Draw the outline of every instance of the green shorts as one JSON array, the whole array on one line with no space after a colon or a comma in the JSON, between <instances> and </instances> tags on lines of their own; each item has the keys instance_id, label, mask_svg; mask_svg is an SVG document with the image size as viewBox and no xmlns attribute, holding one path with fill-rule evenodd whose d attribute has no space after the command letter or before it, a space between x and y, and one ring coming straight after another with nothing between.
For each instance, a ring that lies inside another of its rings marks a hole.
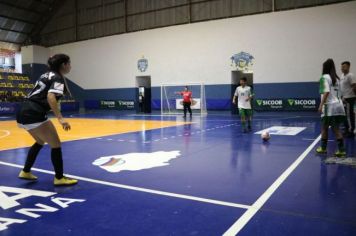
<instances>
[{"instance_id":1,"label":"green shorts","mask_svg":"<svg viewBox=\"0 0 356 236\"><path fill-rule=\"evenodd\" d=\"M340 124L342 124L345 120L346 117L344 116L340 116L341 115L337 116L325 116L321 118L322 124L322 125L330 127L328 126L330 126L334 128L338 128Z\"/></svg>"},{"instance_id":2,"label":"green shorts","mask_svg":"<svg viewBox=\"0 0 356 236\"><path fill-rule=\"evenodd\" d=\"M239 115L242 117L240 118L251 117L253 113L252 110L253 109L247 109L239 108Z\"/></svg>"}]
</instances>

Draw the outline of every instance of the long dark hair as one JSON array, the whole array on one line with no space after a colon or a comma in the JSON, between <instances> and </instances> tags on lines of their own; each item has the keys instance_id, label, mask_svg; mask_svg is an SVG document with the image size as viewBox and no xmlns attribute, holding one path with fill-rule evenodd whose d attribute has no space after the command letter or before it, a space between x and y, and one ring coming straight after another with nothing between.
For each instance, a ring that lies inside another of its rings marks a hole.
<instances>
[{"instance_id":1,"label":"long dark hair","mask_svg":"<svg viewBox=\"0 0 356 236\"><path fill-rule=\"evenodd\" d=\"M66 64L70 62L70 57L64 54L56 54L52 56L48 59L48 64L50 71L53 71L59 73L60 68L63 63Z\"/></svg>"},{"instance_id":2,"label":"long dark hair","mask_svg":"<svg viewBox=\"0 0 356 236\"><path fill-rule=\"evenodd\" d=\"M333 59L328 58L323 64L322 74L329 74L332 80L332 83L334 86L338 78L339 79L340 79L337 74L336 72L335 65Z\"/></svg>"}]
</instances>

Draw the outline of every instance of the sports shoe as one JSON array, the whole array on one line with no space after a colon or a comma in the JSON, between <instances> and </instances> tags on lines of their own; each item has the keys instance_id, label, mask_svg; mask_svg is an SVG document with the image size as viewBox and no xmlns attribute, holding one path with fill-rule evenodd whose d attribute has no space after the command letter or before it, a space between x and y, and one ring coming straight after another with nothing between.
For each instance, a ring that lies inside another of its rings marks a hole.
<instances>
[{"instance_id":1,"label":"sports shoe","mask_svg":"<svg viewBox=\"0 0 356 236\"><path fill-rule=\"evenodd\" d=\"M55 186L68 185L72 185L77 184L78 180L69 178L64 176L60 179L57 179L55 176L54 180L54 184Z\"/></svg>"},{"instance_id":2,"label":"sports shoe","mask_svg":"<svg viewBox=\"0 0 356 236\"><path fill-rule=\"evenodd\" d=\"M327 152L327 150L321 147L318 147L316 150L317 153L320 154L326 154Z\"/></svg>"},{"instance_id":3,"label":"sports shoe","mask_svg":"<svg viewBox=\"0 0 356 236\"><path fill-rule=\"evenodd\" d=\"M343 158L341 157L346 157L346 152L345 151L341 151L339 150L335 152L335 156L339 157Z\"/></svg>"},{"instance_id":4,"label":"sports shoe","mask_svg":"<svg viewBox=\"0 0 356 236\"><path fill-rule=\"evenodd\" d=\"M34 175L30 172L26 172L22 170L20 171L22 172L20 172L18 177L22 179L29 180L37 180L38 178L38 177Z\"/></svg>"}]
</instances>

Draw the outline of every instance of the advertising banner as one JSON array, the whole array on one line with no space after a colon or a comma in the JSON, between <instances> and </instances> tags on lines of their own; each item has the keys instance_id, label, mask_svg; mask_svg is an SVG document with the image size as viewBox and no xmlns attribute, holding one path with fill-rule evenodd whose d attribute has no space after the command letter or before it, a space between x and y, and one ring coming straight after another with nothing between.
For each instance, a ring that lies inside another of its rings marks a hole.
<instances>
[{"instance_id":1,"label":"advertising banner","mask_svg":"<svg viewBox=\"0 0 356 236\"><path fill-rule=\"evenodd\" d=\"M280 111L284 110L285 105L284 104L284 100L282 99L255 99L254 102L253 106L254 110L259 111Z\"/></svg>"},{"instance_id":2,"label":"advertising banner","mask_svg":"<svg viewBox=\"0 0 356 236\"><path fill-rule=\"evenodd\" d=\"M316 111L318 108L320 101L320 99L310 98L290 98L286 99L255 99L253 103L253 109L257 111Z\"/></svg>"},{"instance_id":3,"label":"advertising banner","mask_svg":"<svg viewBox=\"0 0 356 236\"><path fill-rule=\"evenodd\" d=\"M305 110L314 110L316 111L318 109L319 101L316 100L318 99L287 99L286 104L285 102L286 108L285 106L286 110L294 110L298 111Z\"/></svg>"},{"instance_id":4,"label":"advertising banner","mask_svg":"<svg viewBox=\"0 0 356 236\"><path fill-rule=\"evenodd\" d=\"M192 110L196 109L200 109L201 107L201 105L200 98L194 98L192 104L191 103L191 108ZM183 104L183 99L176 99L176 109L178 110L182 110L184 109Z\"/></svg>"},{"instance_id":5,"label":"advertising banner","mask_svg":"<svg viewBox=\"0 0 356 236\"><path fill-rule=\"evenodd\" d=\"M113 100L100 100L100 108L105 109L115 109L116 107L116 102Z\"/></svg>"},{"instance_id":6,"label":"advertising banner","mask_svg":"<svg viewBox=\"0 0 356 236\"><path fill-rule=\"evenodd\" d=\"M135 102L132 100L100 100L100 108L103 109L108 109L125 110L131 110L135 109Z\"/></svg>"},{"instance_id":7,"label":"advertising banner","mask_svg":"<svg viewBox=\"0 0 356 236\"><path fill-rule=\"evenodd\" d=\"M117 102L116 100L116 105L117 109L122 110L131 110L135 109L135 102L132 100L118 100Z\"/></svg>"},{"instance_id":8,"label":"advertising banner","mask_svg":"<svg viewBox=\"0 0 356 236\"><path fill-rule=\"evenodd\" d=\"M7 103L9 102L1 103L0 101L0 114L15 114L19 105L19 103Z\"/></svg>"}]
</instances>

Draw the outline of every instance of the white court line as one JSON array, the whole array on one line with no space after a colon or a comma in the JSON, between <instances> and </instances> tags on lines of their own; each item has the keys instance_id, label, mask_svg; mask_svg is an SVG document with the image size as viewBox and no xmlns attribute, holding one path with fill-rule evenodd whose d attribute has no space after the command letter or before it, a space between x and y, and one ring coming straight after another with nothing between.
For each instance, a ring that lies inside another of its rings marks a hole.
<instances>
[{"instance_id":1,"label":"white court line","mask_svg":"<svg viewBox=\"0 0 356 236\"><path fill-rule=\"evenodd\" d=\"M211 199L197 197L186 195L167 192L132 186L120 184L104 181L94 179L78 176L66 174L66 176L72 178L88 182L104 185L118 188L132 190L142 192L165 196L177 198L190 200L207 203L218 205L227 206L237 208L249 209L251 207L250 206L242 204L240 204L229 202L222 201ZM1 166L2 165L19 168L21 169L24 167L21 165L6 162L0 161ZM32 170L43 173L54 175L55 173L52 171L45 170L43 169L34 168L30 169Z\"/></svg>"},{"instance_id":2,"label":"white court line","mask_svg":"<svg viewBox=\"0 0 356 236\"><path fill-rule=\"evenodd\" d=\"M2 131L6 134L0 136L0 138L3 138L9 136L11 134L10 131L6 130L1 130L0 131Z\"/></svg>"},{"instance_id":3,"label":"white court line","mask_svg":"<svg viewBox=\"0 0 356 236\"><path fill-rule=\"evenodd\" d=\"M316 118L320 118L320 116L294 116L281 118L274 116L276 115L267 116L263 115L265 116L253 116L257 118L252 119L255 120L264 120L285 119L301 118L308 117ZM154 115L140 115L133 114L129 115L125 115L127 116L148 117L181 117L181 115L158 115L160 114ZM219 122L228 121L226 122L236 121L236 119L217 119L215 120L210 120L208 121L215 122ZM211 114L210 117L217 116L217 117L222 116L226 116L226 114L219 115L217 114ZM207 116L193 115L193 117L197 117L197 118L201 117L205 118ZM267 118L265 118L262 117L266 117Z\"/></svg>"},{"instance_id":4,"label":"white court line","mask_svg":"<svg viewBox=\"0 0 356 236\"><path fill-rule=\"evenodd\" d=\"M314 141L314 139L304 138L301 140L310 141ZM328 142L334 142L336 140L328 140Z\"/></svg>"},{"instance_id":5,"label":"white court line","mask_svg":"<svg viewBox=\"0 0 356 236\"><path fill-rule=\"evenodd\" d=\"M264 118L253 118L253 121L259 121L282 120L289 119L302 118L304 117L298 116L292 116L290 117L276 117L272 118L268 117ZM218 119L208 120L208 121L213 123L214 122L240 122L239 118L235 118L237 119Z\"/></svg>"},{"instance_id":6,"label":"white court line","mask_svg":"<svg viewBox=\"0 0 356 236\"><path fill-rule=\"evenodd\" d=\"M314 147L321 139L321 135L319 135L309 147L290 165L275 181L257 200L231 227L222 235L227 236L237 235L241 230L250 220L262 207L272 195L288 177L298 166L305 158Z\"/></svg>"},{"instance_id":7,"label":"white court line","mask_svg":"<svg viewBox=\"0 0 356 236\"><path fill-rule=\"evenodd\" d=\"M141 114L143 115L135 114L131 114L127 115L124 115L130 117L130 116L143 117L182 117L183 114L168 114L164 115L156 114L146 114L148 115ZM193 113L193 117L204 117L204 114L203 116L198 114L194 115Z\"/></svg>"}]
</instances>

